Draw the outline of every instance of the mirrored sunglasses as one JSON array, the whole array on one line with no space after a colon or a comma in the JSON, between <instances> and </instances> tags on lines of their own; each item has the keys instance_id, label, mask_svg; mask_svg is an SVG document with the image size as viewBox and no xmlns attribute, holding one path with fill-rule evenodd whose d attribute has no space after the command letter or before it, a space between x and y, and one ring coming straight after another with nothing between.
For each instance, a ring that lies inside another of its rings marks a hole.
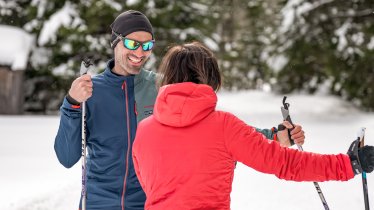
<instances>
[{"instance_id":1,"label":"mirrored sunglasses","mask_svg":"<svg viewBox=\"0 0 374 210\"><path fill-rule=\"evenodd\" d=\"M152 49L154 45L155 40L151 40L144 42L142 42L134 40L127 38L122 38L125 49L126 48L130 50L135 50L139 48L141 45L143 51L148 51L152 50Z\"/></svg>"}]
</instances>

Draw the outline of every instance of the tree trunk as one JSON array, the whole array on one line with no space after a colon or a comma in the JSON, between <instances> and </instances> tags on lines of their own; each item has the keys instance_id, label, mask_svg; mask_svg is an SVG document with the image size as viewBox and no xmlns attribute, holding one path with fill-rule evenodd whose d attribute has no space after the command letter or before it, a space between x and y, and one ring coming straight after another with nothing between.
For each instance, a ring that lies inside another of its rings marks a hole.
<instances>
[{"instance_id":1,"label":"tree trunk","mask_svg":"<svg viewBox=\"0 0 374 210\"><path fill-rule=\"evenodd\" d=\"M12 114L14 115L23 113L24 98L23 83L24 71L12 71L5 67L0 67L0 114Z\"/></svg>"}]
</instances>

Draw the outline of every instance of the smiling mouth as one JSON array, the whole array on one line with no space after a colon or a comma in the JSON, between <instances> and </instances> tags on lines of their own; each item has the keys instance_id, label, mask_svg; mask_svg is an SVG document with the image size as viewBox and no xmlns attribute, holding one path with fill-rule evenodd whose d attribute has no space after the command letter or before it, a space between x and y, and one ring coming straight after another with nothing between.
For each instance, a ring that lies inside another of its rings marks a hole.
<instances>
[{"instance_id":1,"label":"smiling mouth","mask_svg":"<svg viewBox=\"0 0 374 210\"><path fill-rule=\"evenodd\" d=\"M142 62L143 58L139 58L132 56L128 56L128 58L132 63L136 64L140 64Z\"/></svg>"}]
</instances>

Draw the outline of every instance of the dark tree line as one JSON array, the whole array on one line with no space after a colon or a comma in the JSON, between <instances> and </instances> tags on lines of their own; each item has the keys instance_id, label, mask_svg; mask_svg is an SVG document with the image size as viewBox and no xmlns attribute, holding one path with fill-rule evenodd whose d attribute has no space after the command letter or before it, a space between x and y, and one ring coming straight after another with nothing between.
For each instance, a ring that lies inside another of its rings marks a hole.
<instances>
[{"instance_id":1,"label":"dark tree line","mask_svg":"<svg viewBox=\"0 0 374 210\"><path fill-rule=\"evenodd\" d=\"M17 26L36 36L36 42L30 57L26 73L25 90L25 111L48 112L57 110L73 79L77 76L81 60L86 55L94 60L96 73L102 71L107 60L112 57L112 51L109 46L110 34L110 24L119 13L125 10L132 9L141 11L147 15L154 26L156 42L153 56L145 67L156 71L162 56L171 44L197 40L206 44L216 53L224 78L224 87L228 89L248 89L270 87L277 92L288 93L294 91L306 90L312 94L327 88L330 93L338 95L367 110L374 110L374 63L373 58L374 50L374 13L372 0L302 0L298 1L276 0L196 0L190 1L168 0L140 0L136 1L102 0L88 0L80 2L61 0L44 1L16 0L3 2L0 11L0 24ZM58 29L49 34L43 29L50 23L59 23ZM64 18L57 21L61 14Z\"/></svg>"}]
</instances>

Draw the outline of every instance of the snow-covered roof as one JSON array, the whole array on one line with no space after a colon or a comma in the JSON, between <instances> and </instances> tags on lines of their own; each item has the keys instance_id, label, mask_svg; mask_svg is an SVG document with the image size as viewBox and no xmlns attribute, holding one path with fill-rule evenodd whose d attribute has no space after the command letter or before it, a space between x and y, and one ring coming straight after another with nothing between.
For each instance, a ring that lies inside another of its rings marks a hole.
<instances>
[{"instance_id":1,"label":"snow-covered roof","mask_svg":"<svg viewBox=\"0 0 374 210\"><path fill-rule=\"evenodd\" d=\"M6 25L0 25L0 65L5 65L10 66L12 70L25 70L29 56L31 48L34 44L34 37L26 32L20 28Z\"/></svg>"}]
</instances>

